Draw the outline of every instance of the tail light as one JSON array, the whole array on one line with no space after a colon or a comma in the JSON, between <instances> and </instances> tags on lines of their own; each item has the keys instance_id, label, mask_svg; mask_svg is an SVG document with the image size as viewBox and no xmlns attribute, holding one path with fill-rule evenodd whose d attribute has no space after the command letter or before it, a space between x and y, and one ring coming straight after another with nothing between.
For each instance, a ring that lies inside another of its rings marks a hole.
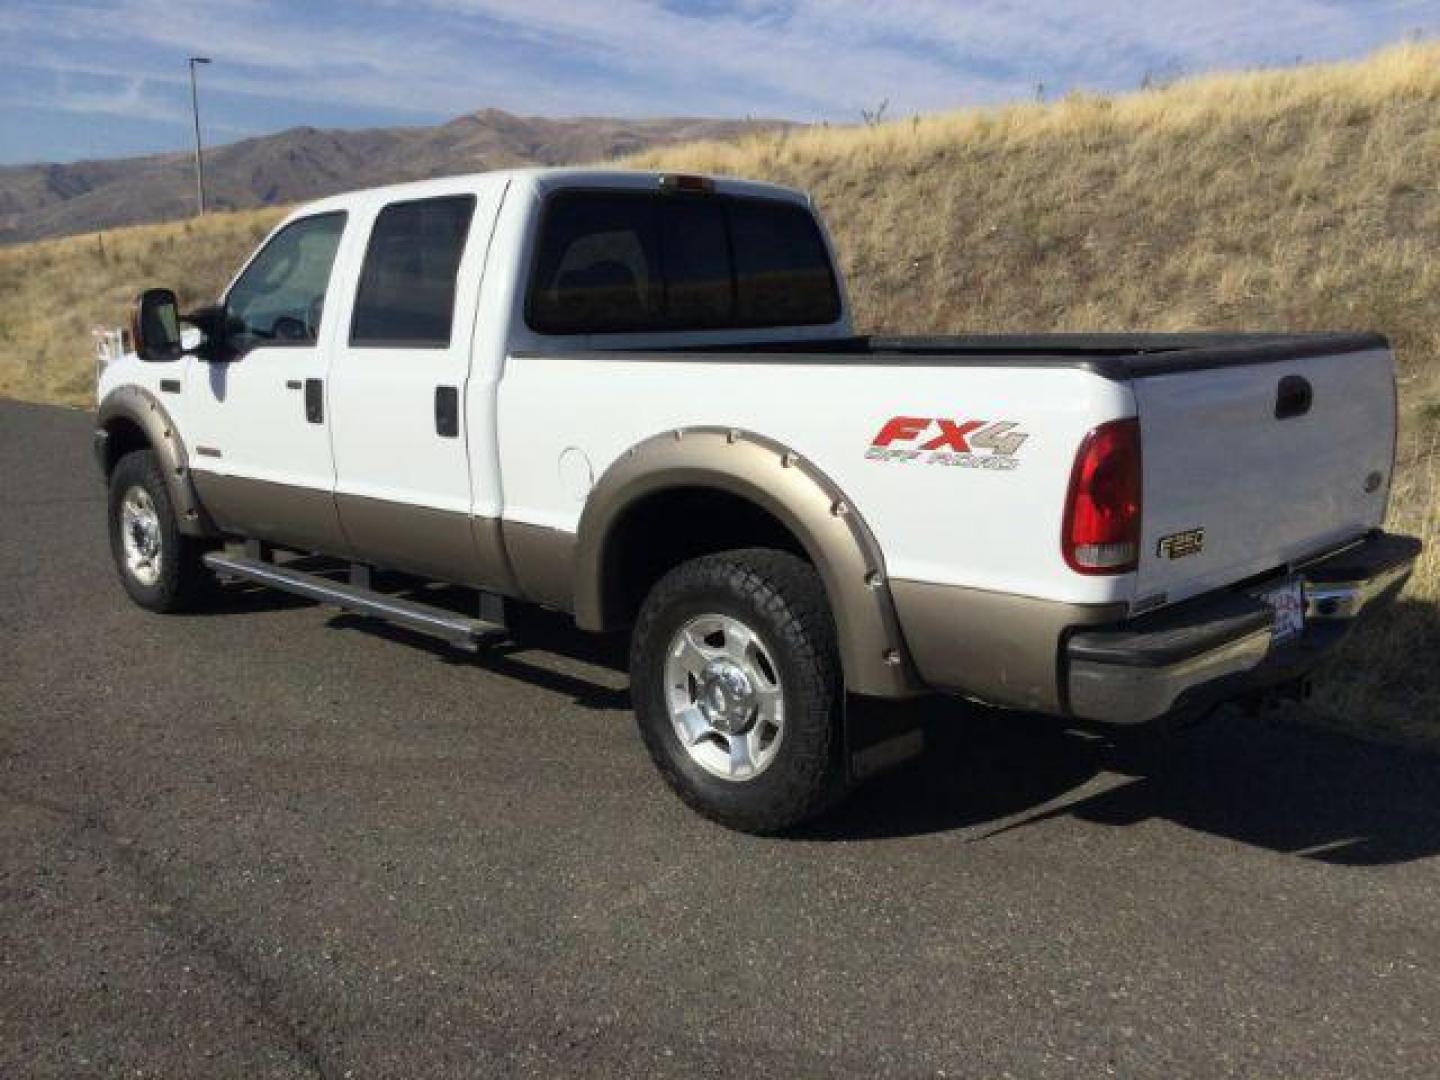
<instances>
[{"instance_id":1,"label":"tail light","mask_svg":"<svg viewBox=\"0 0 1440 1080\"><path fill-rule=\"evenodd\" d=\"M1106 423L1088 433L1078 451L1068 491L1062 537L1062 551L1071 569L1086 575L1118 574L1134 570L1138 563L1141 530L1142 484L1140 428L1136 418Z\"/></svg>"}]
</instances>

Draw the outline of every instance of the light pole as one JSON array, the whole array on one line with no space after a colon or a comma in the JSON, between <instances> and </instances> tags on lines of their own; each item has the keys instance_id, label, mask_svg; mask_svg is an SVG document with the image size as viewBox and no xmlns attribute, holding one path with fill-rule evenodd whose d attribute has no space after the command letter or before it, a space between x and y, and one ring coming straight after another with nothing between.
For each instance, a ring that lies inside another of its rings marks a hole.
<instances>
[{"instance_id":1,"label":"light pole","mask_svg":"<svg viewBox=\"0 0 1440 1080\"><path fill-rule=\"evenodd\" d=\"M205 203L202 148L196 79L196 66L200 64L209 65L212 61L207 57L188 57L195 144L195 167L198 214L203 215L205 211Z\"/></svg>"}]
</instances>

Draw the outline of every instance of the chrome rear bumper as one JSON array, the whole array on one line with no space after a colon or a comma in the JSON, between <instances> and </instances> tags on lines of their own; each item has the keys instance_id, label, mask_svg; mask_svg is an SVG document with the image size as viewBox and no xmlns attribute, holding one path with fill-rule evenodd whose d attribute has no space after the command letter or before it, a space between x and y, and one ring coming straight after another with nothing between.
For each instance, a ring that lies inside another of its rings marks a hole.
<instances>
[{"instance_id":1,"label":"chrome rear bumper","mask_svg":"<svg viewBox=\"0 0 1440 1080\"><path fill-rule=\"evenodd\" d=\"M1408 577L1421 550L1419 540L1377 532L1342 550L1298 568L1305 603L1306 629L1299 637L1278 645L1273 640L1273 614L1267 605L1244 592L1213 594L1109 628L1079 630L1065 641L1069 713L1080 718L1116 723L1142 723L1186 705L1225 700L1262 684L1301 675L1333 649L1366 610L1395 595Z\"/></svg>"},{"instance_id":2,"label":"chrome rear bumper","mask_svg":"<svg viewBox=\"0 0 1440 1080\"><path fill-rule=\"evenodd\" d=\"M1307 622L1315 620L1347 620L1356 618L1372 603L1398 589L1409 576L1422 549L1420 542L1415 538L1377 533L1353 546L1300 568L1303 583Z\"/></svg>"}]
</instances>

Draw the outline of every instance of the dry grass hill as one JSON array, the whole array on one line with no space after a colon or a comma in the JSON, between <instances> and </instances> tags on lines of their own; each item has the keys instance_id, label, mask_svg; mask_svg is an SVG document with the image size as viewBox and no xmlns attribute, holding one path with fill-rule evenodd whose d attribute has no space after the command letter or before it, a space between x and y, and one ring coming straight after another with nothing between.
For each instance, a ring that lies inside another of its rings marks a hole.
<instances>
[{"instance_id":1,"label":"dry grass hill","mask_svg":"<svg viewBox=\"0 0 1440 1080\"><path fill-rule=\"evenodd\" d=\"M1052 104L1027 103L856 128L806 129L643 153L628 164L749 175L813 190L835 234L864 330L906 331L1236 328L1374 328L1390 334L1401 359L1403 422L1394 511L1397 526L1426 535L1430 552L1405 601L1326 678L1312 711L1329 723L1440 745L1440 420L1440 122L1440 46L1411 44L1354 63L1203 77L1118 97L1077 95ZM0 394L87 405L91 399L88 327L119 322L129 297L145 282L182 285L191 301L211 295L277 214L265 211L0 249Z\"/></svg>"}]
</instances>

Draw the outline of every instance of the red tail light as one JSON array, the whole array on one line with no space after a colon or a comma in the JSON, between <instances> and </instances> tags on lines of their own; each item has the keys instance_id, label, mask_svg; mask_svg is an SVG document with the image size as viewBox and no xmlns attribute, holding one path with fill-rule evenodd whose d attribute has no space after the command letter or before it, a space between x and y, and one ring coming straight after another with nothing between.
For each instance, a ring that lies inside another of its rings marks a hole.
<instances>
[{"instance_id":1,"label":"red tail light","mask_svg":"<svg viewBox=\"0 0 1440 1080\"><path fill-rule=\"evenodd\" d=\"M1142 483L1140 430L1136 418L1110 422L1092 430L1082 442L1076 458L1068 492L1062 536L1062 551L1069 566L1079 573L1091 575L1118 574L1134 570L1138 563L1141 529Z\"/></svg>"}]
</instances>

